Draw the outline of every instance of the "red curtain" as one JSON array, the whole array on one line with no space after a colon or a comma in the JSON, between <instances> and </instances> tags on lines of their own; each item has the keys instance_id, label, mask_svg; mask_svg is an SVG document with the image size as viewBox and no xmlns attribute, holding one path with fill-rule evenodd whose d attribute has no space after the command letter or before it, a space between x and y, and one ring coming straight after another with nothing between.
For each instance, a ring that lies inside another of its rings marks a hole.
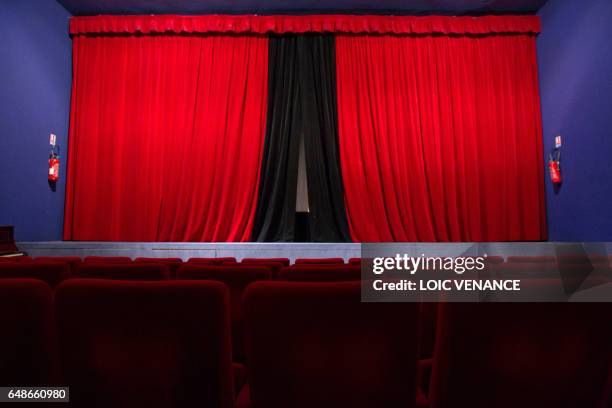
<instances>
[{"instance_id":1,"label":"red curtain","mask_svg":"<svg viewBox=\"0 0 612 408\"><path fill-rule=\"evenodd\" d=\"M248 241L250 236L256 201L264 134L267 97L267 38L258 36L229 36L143 35L95 36L79 35L73 38L73 83L70 130L70 143L64 238L70 240L147 241Z\"/></svg>"},{"instance_id":2,"label":"red curtain","mask_svg":"<svg viewBox=\"0 0 612 408\"><path fill-rule=\"evenodd\" d=\"M485 16L481 17L417 16L343 15L304 15L300 16L282 15L261 16L257 15L204 15L196 16L174 15L139 15L127 16L104 15L100 16L82 16L70 18L70 34L117 33L133 34L138 33L266 33L296 33L319 32L365 34L363 33L390 34L479 34L502 33L539 33L541 28L540 16Z\"/></svg>"},{"instance_id":3,"label":"red curtain","mask_svg":"<svg viewBox=\"0 0 612 408\"><path fill-rule=\"evenodd\" d=\"M354 241L489 241L542 240L546 238L540 110L534 35L505 34L470 36L338 36L336 46L340 153L350 231Z\"/></svg>"}]
</instances>

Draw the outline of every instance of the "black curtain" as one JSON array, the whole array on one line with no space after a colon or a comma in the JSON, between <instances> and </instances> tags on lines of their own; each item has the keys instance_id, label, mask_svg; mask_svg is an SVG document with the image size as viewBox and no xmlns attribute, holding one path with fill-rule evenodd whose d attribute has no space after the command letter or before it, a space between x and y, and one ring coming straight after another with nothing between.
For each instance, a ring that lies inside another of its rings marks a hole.
<instances>
[{"instance_id":1,"label":"black curtain","mask_svg":"<svg viewBox=\"0 0 612 408\"><path fill-rule=\"evenodd\" d=\"M344 203L344 192L339 165L335 57L335 41L333 35L305 34L293 35L271 36L269 44L269 81L267 125L258 201L252 236L255 241L292 242L295 238L295 218L297 175L300 133L304 136L310 214L310 239L315 242L350 242Z\"/></svg>"}]
</instances>

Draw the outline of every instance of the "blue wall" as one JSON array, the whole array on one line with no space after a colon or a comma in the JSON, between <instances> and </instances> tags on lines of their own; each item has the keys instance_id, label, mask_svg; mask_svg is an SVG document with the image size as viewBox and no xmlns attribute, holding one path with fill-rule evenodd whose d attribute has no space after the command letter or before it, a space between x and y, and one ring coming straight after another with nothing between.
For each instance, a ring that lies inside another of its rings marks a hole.
<instances>
[{"instance_id":1,"label":"blue wall","mask_svg":"<svg viewBox=\"0 0 612 408\"><path fill-rule=\"evenodd\" d=\"M550 150L555 134L561 134L563 141L561 166L564 182L556 193L547 177L547 198L549 233L549 241L612 241L612 24L612 0L550 0L539 12L542 18L542 32L538 38L538 57L540 76L545 149Z\"/></svg>"},{"instance_id":2,"label":"blue wall","mask_svg":"<svg viewBox=\"0 0 612 408\"><path fill-rule=\"evenodd\" d=\"M59 240L62 234L66 161L65 156L69 115L71 76L71 41L68 35L68 25L69 13L54 0L3 0L0 7L0 225L14 225L16 229L16 240L26 241ZM61 146L62 159L61 178L53 192L47 181L50 131L56 133Z\"/></svg>"}]
</instances>

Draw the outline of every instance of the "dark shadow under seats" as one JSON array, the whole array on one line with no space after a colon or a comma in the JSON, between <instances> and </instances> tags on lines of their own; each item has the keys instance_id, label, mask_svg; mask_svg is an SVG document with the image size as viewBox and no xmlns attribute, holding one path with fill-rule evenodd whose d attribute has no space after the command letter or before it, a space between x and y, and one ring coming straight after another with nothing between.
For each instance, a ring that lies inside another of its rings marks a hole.
<instances>
[{"instance_id":1,"label":"dark shadow under seats","mask_svg":"<svg viewBox=\"0 0 612 408\"><path fill-rule=\"evenodd\" d=\"M612 362L612 303L449 303L442 304L439 310L440 316L432 377L430 398L432 407L498 407L502 408L529 407L602 407L611 405L601 405L605 385Z\"/></svg>"},{"instance_id":2,"label":"dark shadow under seats","mask_svg":"<svg viewBox=\"0 0 612 408\"><path fill-rule=\"evenodd\" d=\"M52 317L52 290L47 284L39 280L29 279L0 279L0 323L1 327L0 344L0 385L5 386L48 386L57 384L57 364L54 331L54 325Z\"/></svg>"},{"instance_id":3,"label":"dark shadow under seats","mask_svg":"<svg viewBox=\"0 0 612 408\"><path fill-rule=\"evenodd\" d=\"M259 282L250 285L244 295L245 330L248 356L249 384L239 398L241 407L266 408L327 408L414 407L416 395L418 305L414 303L361 303L359 282L315 283L277 282Z\"/></svg>"},{"instance_id":4,"label":"dark shadow under seats","mask_svg":"<svg viewBox=\"0 0 612 408\"><path fill-rule=\"evenodd\" d=\"M242 362L246 360L244 348L243 323L242 298L243 293L246 287L253 282L271 280L272 274L269 268L259 265L243 265L219 266L193 265L185 264L177 272L177 279L182 280L212 280L222 282L228 286L230 293L230 298L232 325L232 333L233 353L235 361Z\"/></svg>"},{"instance_id":5,"label":"dark shadow under seats","mask_svg":"<svg viewBox=\"0 0 612 408\"><path fill-rule=\"evenodd\" d=\"M70 386L71 407L146 407L150 408L193 407L207 407L230 408L233 404L233 394L230 335L229 296L226 286L218 282L170 281L146 282L75 279L62 283L56 290L56 312L63 374L66 384Z\"/></svg>"},{"instance_id":6,"label":"dark shadow under seats","mask_svg":"<svg viewBox=\"0 0 612 408\"><path fill-rule=\"evenodd\" d=\"M296 259L294 264L296 265L307 264L344 264L344 259L342 258L336 257L338 258L300 258Z\"/></svg>"},{"instance_id":7,"label":"dark shadow under seats","mask_svg":"<svg viewBox=\"0 0 612 408\"><path fill-rule=\"evenodd\" d=\"M40 262L25 262L23 263L0 263L0 279L11 278L20 278L37 279L46 282L49 286L54 287L64 280L65 280L71 277L70 267L67 263L55 262L44 263Z\"/></svg>"},{"instance_id":8,"label":"dark shadow under seats","mask_svg":"<svg viewBox=\"0 0 612 408\"><path fill-rule=\"evenodd\" d=\"M325 264L323 265L299 264L301 265L295 265L281 269L278 275L278 279L287 281L318 282L351 281L357 281L361 279L361 270L360 266L340 264L342 265Z\"/></svg>"},{"instance_id":9,"label":"dark shadow under seats","mask_svg":"<svg viewBox=\"0 0 612 408\"><path fill-rule=\"evenodd\" d=\"M124 280L166 280L170 278L169 268L163 264L130 263L126 264L112 263L107 264L103 263L94 263L88 264L86 263L78 266L75 273L75 277L82 278L107 279Z\"/></svg>"}]
</instances>

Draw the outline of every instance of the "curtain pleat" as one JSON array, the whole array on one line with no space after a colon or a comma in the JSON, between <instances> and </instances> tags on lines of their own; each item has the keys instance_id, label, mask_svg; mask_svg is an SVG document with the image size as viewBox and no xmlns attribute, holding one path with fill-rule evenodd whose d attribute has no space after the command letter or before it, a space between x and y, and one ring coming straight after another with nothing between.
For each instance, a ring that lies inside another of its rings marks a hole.
<instances>
[{"instance_id":1,"label":"curtain pleat","mask_svg":"<svg viewBox=\"0 0 612 408\"><path fill-rule=\"evenodd\" d=\"M260 186L252 237L254 241L267 242L292 242L295 236L295 222L299 144L299 131L301 127L300 102L300 89L297 69L297 49L294 45L296 37L287 37L271 36L269 40L268 108L265 141L261 172Z\"/></svg>"},{"instance_id":2,"label":"curtain pleat","mask_svg":"<svg viewBox=\"0 0 612 408\"><path fill-rule=\"evenodd\" d=\"M269 84L268 117L264 157L262 164L261 186L253 232L253 239L259 241L294 241L297 174L300 135L304 136L310 213L310 240L317 242L342 242L350 240L344 205L344 193L339 165L334 39L332 35L286 35L282 36L271 36L269 46Z\"/></svg>"},{"instance_id":3,"label":"curtain pleat","mask_svg":"<svg viewBox=\"0 0 612 408\"><path fill-rule=\"evenodd\" d=\"M336 41L340 152L350 232L354 241L390 242L397 241L510 241L547 239L544 200L541 125L535 45L535 37L528 35L492 35L482 36L355 36L339 35Z\"/></svg>"},{"instance_id":4,"label":"curtain pleat","mask_svg":"<svg viewBox=\"0 0 612 408\"><path fill-rule=\"evenodd\" d=\"M68 240L142 241L246 241L250 239L255 208L264 138L267 86L267 38L262 36L174 36L79 36L74 38L74 66L64 238Z\"/></svg>"}]
</instances>

